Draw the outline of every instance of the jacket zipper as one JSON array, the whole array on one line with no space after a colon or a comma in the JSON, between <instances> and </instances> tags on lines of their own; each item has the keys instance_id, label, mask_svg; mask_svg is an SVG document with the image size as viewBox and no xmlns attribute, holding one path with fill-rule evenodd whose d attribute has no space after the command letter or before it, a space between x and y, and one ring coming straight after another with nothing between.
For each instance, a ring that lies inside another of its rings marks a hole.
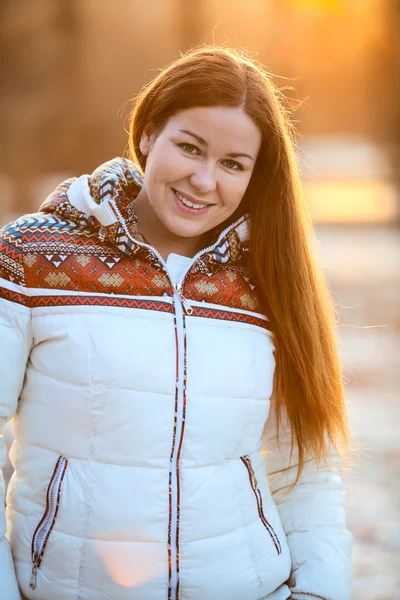
<instances>
[{"instance_id":1,"label":"jacket zipper","mask_svg":"<svg viewBox=\"0 0 400 600\"><path fill-rule=\"evenodd\" d=\"M259 516L263 524L267 530L275 546L278 556L281 552L281 546L280 541L275 531L267 519L264 513L263 509L262 496L259 488L258 483L252 464L250 457L247 455L240 457L245 466L247 470L250 482L251 487L256 499Z\"/></svg>"},{"instance_id":2,"label":"jacket zipper","mask_svg":"<svg viewBox=\"0 0 400 600\"><path fill-rule=\"evenodd\" d=\"M184 302L181 297L179 283L174 289L175 322L176 344L177 349L176 382L174 425L173 439L170 457L169 482L169 496L170 514L168 532L169 583L168 588L168 600L179 599L179 567L180 563L179 540L180 502L180 475L179 471L180 455L184 434L186 406L186 340L184 306Z\"/></svg>"},{"instance_id":3,"label":"jacket zipper","mask_svg":"<svg viewBox=\"0 0 400 600\"><path fill-rule=\"evenodd\" d=\"M237 226L246 217L241 217L222 232L215 243L199 252L194 256L181 281L174 286L170 280L166 263L160 254L153 246L135 239L131 234L115 202L110 200L127 237L133 242L152 251L163 267L168 277L173 295L176 343L177 356L176 369L176 383L173 439L170 457L169 482L169 507L168 544L169 579L168 584L168 600L178 600L180 583L179 572L180 559L179 554L180 491L180 454L184 437L186 404L186 338L185 315L191 315L193 310L189 302L182 294L184 281L192 266L200 256L212 250L229 231Z\"/></svg>"},{"instance_id":4,"label":"jacket zipper","mask_svg":"<svg viewBox=\"0 0 400 600\"><path fill-rule=\"evenodd\" d=\"M50 535L54 525L57 515L61 496L62 484L68 464L68 460L64 457L60 456L57 462L47 488L46 503L45 511L33 535L31 549L33 566L29 585L32 590L36 589L37 571L40 567Z\"/></svg>"}]
</instances>

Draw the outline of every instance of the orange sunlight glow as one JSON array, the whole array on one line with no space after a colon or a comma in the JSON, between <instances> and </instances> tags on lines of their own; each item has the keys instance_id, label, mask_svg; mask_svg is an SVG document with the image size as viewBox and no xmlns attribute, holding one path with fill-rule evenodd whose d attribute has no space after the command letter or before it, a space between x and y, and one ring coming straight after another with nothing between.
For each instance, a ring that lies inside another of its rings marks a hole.
<instances>
[{"instance_id":1,"label":"orange sunlight glow","mask_svg":"<svg viewBox=\"0 0 400 600\"><path fill-rule=\"evenodd\" d=\"M159 556L160 548L155 549L155 546L160 546L160 544L140 544L139 546L125 543L117 544L111 544L100 542L97 545L97 550L105 568L111 579L117 584L126 588L136 588L164 574L160 565L164 564L164 556Z\"/></svg>"},{"instance_id":2,"label":"orange sunlight glow","mask_svg":"<svg viewBox=\"0 0 400 600\"><path fill-rule=\"evenodd\" d=\"M314 9L323 8L329 8L334 9L338 8L339 2L338 0L288 0L289 4L301 7Z\"/></svg>"},{"instance_id":3,"label":"orange sunlight glow","mask_svg":"<svg viewBox=\"0 0 400 600\"><path fill-rule=\"evenodd\" d=\"M394 187L388 183L378 180L344 181L337 180L331 181L321 181L309 182L305 184L305 195L313 220L320 222L363 223L368 222L389 222L397 216L397 200Z\"/></svg>"}]
</instances>

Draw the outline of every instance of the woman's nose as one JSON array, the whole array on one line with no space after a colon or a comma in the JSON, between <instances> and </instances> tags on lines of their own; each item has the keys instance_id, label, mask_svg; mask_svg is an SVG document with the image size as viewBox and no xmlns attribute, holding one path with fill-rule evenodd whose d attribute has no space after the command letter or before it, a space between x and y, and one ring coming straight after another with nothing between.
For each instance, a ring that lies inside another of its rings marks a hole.
<instances>
[{"instance_id":1,"label":"woman's nose","mask_svg":"<svg viewBox=\"0 0 400 600\"><path fill-rule=\"evenodd\" d=\"M216 189L217 183L216 174L214 165L207 163L197 164L195 170L190 177L190 181L194 188L195 188L201 193L205 194L213 191Z\"/></svg>"}]
</instances>

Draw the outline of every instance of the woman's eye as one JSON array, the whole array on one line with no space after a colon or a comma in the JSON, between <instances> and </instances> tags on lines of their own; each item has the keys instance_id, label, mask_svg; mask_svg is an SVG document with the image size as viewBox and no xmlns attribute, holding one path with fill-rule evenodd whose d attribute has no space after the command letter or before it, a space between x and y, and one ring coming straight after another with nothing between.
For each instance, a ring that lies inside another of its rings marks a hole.
<instances>
[{"instance_id":1,"label":"woman's eye","mask_svg":"<svg viewBox=\"0 0 400 600\"><path fill-rule=\"evenodd\" d=\"M186 152L189 154L195 154L198 152L198 148L196 146L186 143L182 143L178 145Z\"/></svg>"},{"instance_id":2,"label":"woman's eye","mask_svg":"<svg viewBox=\"0 0 400 600\"><path fill-rule=\"evenodd\" d=\"M225 160L227 161L224 161L226 166L230 169L235 170L242 170L242 166L238 163L234 161L230 160Z\"/></svg>"}]
</instances>

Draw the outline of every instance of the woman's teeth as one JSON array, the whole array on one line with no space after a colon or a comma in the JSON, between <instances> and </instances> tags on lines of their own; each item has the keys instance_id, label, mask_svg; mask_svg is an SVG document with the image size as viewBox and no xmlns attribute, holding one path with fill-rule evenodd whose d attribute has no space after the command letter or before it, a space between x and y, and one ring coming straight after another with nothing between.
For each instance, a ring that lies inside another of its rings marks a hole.
<instances>
[{"instance_id":1,"label":"woman's teeth","mask_svg":"<svg viewBox=\"0 0 400 600\"><path fill-rule=\"evenodd\" d=\"M202 204L202 205L194 203L190 201L185 197L178 192L175 192L177 196L184 205L190 208L197 209L201 209L206 207L206 205Z\"/></svg>"}]
</instances>

